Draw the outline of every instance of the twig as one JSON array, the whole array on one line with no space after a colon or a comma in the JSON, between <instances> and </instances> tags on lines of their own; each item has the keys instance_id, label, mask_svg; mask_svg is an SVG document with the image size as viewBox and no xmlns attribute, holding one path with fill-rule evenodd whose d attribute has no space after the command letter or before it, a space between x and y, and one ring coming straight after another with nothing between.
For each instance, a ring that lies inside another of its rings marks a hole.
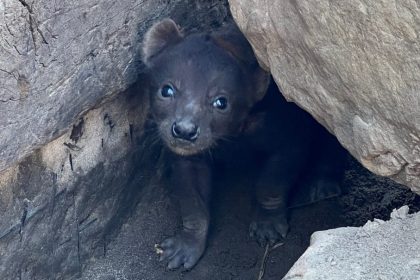
<instances>
[{"instance_id":1,"label":"twig","mask_svg":"<svg viewBox=\"0 0 420 280\"><path fill-rule=\"evenodd\" d=\"M266 264L268 260L269 256L269 255L271 252L284 244L283 242L279 242L270 247L270 244L268 243L265 248L265 250L261 264L259 272L258 279L256 280L262 280L264 276L265 272Z\"/></svg>"}]
</instances>

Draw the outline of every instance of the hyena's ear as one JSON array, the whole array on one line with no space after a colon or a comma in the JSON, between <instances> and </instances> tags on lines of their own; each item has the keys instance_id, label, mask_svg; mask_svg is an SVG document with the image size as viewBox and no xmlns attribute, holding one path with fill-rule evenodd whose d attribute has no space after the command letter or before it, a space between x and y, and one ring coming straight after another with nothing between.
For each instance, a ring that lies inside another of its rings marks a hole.
<instances>
[{"instance_id":1,"label":"hyena's ear","mask_svg":"<svg viewBox=\"0 0 420 280\"><path fill-rule=\"evenodd\" d=\"M146 33L144 37L143 44L143 62L148 66L150 66L150 59L158 54L162 51L167 47L176 44L184 37L178 26L173 20L168 18L154 24Z\"/></svg>"},{"instance_id":2,"label":"hyena's ear","mask_svg":"<svg viewBox=\"0 0 420 280\"><path fill-rule=\"evenodd\" d=\"M231 23L219 32L214 32L211 36L216 45L217 45L229 53L253 78L252 83L254 87L253 103L259 101L265 96L270 80L270 75L260 67L254 55L252 48L244 36L235 24Z\"/></svg>"},{"instance_id":3,"label":"hyena's ear","mask_svg":"<svg viewBox=\"0 0 420 280\"><path fill-rule=\"evenodd\" d=\"M257 102L261 100L265 95L268 89L270 82L270 74L261 68L257 63L253 73L253 76L255 80L254 86L255 96L254 102Z\"/></svg>"}]
</instances>

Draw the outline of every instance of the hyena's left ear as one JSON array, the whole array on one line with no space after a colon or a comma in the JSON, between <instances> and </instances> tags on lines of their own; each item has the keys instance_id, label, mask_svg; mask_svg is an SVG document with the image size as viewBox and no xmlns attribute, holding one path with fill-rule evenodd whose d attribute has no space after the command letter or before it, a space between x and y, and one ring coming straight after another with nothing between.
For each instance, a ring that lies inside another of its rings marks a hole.
<instances>
[{"instance_id":1,"label":"hyena's left ear","mask_svg":"<svg viewBox=\"0 0 420 280\"><path fill-rule=\"evenodd\" d=\"M259 65L254 55L252 48L244 36L235 24L231 23L220 32L214 32L211 36L216 45L217 45L229 53L253 78L252 82L254 89L253 102L260 101L265 95L270 81L270 77L269 73L262 69Z\"/></svg>"},{"instance_id":2,"label":"hyena's left ear","mask_svg":"<svg viewBox=\"0 0 420 280\"><path fill-rule=\"evenodd\" d=\"M153 25L146 33L144 37L143 44L143 62L148 66L150 66L150 59L155 56L161 52L166 48L177 43L184 37L178 26L172 19L167 18Z\"/></svg>"},{"instance_id":3,"label":"hyena's left ear","mask_svg":"<svg viewBox=\"0 0 420 280\"><path fill-rule=\"evenodd\" d=\"M254 89L256 93L254 102L260 101L265 95L268 89L270 82L270 74L264 70L259 66L257 61L257 65L254 69L253 76L255 80Z\"/></svg>"}]
</instances>

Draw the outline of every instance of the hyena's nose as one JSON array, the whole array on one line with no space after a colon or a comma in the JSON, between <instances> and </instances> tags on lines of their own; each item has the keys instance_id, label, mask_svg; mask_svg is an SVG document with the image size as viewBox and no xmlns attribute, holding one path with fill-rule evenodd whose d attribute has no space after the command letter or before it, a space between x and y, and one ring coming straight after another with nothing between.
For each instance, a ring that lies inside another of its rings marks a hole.
<instances>
[{"instance_id":1,"label":"hyena's nose","mask_svg":"<svg viewBox=\"0 0 420 280\"><path fill-rule=\"evenodd\" d=\"M198 137L200 131L198 126L188 121L183 121L179 122L174 122L172 126L172 134L174 138L178 138L192 142L196 140Z\"/></svg>"}]
</instances>

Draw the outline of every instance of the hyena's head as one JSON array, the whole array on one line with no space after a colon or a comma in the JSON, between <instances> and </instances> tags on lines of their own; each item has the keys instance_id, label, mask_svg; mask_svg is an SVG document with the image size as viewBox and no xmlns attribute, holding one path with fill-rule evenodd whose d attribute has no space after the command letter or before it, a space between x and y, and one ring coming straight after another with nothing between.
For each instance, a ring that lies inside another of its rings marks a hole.
<instances>
[{"instance_id":1,"label":"hyena's head","mask_svg":"<svg viewBox=\"0 0 420 280\"><path fill-rule=\"evenodd\" d=\"M241 128L254 104L264 96L268 82L268 74L259 67L251 48L238 29L233 25L214 33L201 33L184 36L174 21L166 19L154 25L146 34L143 44L143 59L153 80L154 87L151 92L151 111L161 136L168 148L179 155L192 155L200 153L208 149L219 140L235 135L240 132Z\"/></svg>"}]
</instances>

